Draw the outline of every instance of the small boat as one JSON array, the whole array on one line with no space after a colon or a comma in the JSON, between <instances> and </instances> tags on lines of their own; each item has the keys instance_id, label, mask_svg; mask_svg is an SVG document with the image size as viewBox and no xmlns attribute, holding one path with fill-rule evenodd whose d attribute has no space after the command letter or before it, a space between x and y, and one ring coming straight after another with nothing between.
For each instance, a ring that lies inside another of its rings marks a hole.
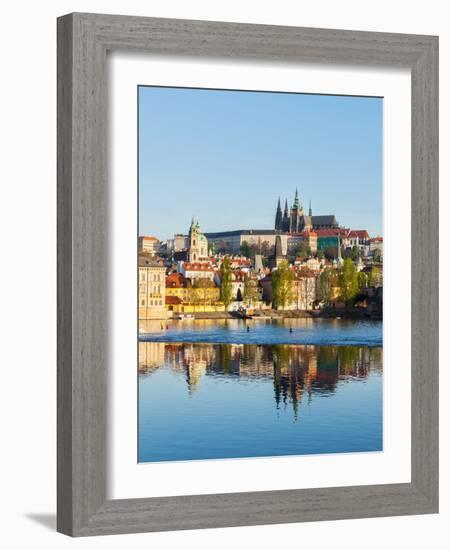
<instances>
[{"instance_id":1,"label":"small boat","mask_svg":"<svg viewBox=\"0 0 450 550\"><path fill-rule=\"evenodd\" d=\"M248 313L244 308L239 308L238 310L234 312L234 314L237 318L244 319L251 319L254 317Z\"/></svg>"}]
</instances>

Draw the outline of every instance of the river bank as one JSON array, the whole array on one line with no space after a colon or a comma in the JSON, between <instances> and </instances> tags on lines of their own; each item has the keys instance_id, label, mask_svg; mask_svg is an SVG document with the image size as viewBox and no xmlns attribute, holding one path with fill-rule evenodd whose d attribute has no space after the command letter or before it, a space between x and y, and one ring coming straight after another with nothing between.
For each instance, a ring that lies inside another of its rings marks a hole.
<instances>
[{"instance_id":1,"label":"river bank","mask_svg":"<svg viewBox=\"0 0 450 550\"><path fill-rule=\"evenodd\" d=\"M306 310L275 310L271 309L267 310L255 310L254 315L254 319L263 318L279 319L292 318L331 318L354 319L363 319L382 320L382 314L377 312L370 312L363 308L344 309L338 308L334 309ZM232 312L219 311L215 312L203 312L199 311L192 314L196 319L229 319L236 318L236 314Z\"/></svg>"}]
</instances>

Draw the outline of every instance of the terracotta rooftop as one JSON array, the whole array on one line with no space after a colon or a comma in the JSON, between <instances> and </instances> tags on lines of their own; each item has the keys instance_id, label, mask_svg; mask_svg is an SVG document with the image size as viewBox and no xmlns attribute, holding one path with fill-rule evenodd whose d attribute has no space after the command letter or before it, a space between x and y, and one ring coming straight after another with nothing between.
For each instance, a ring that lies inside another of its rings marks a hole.
<instances>
[{"instance_id":1,"label":"terracotta rooftop","mask_svg":"<svg viewBox=\"0 0 450 550\"><path fill-rule=\"evenodd\" d=\"M233 270L231 273L232 276L232 280L236 282L239 281L244 281L246 274L244 271L237 270Z\"/></svg>"},{"instance_id":2,"label":"terracotta rooftop","mask_svg":"<svg viewBox=\"0 0 450 550\"><path fill-rule=\"evenodd\" d=\"M166 278L166 287L171 288L186 288L191 285L190 284L190 280L185 277L180 273L176 272L169 274Z\"/></svg>"},{"instance_id":3,"label":"terracotta rooftop","mask_svg":"<svg viewBox=\"0 0 450 550\"><path fill-rule=\"evenodd\" d=\"M178 296L174 296L168 295L169 296L165 296L165 304L168 305L178 305L182 303L182 301Z\"/></svg>"},{"instance_id":4,"label":"terracotta rooftop","mask_svg":"<svg viewBox=\"0 0 450 550\"><path fill-rule=\"evenodd\" d=\"M208 263L209 264L196 262L191 263L189 262L185 262L183 268L184 266L185 271L203 271L205 272L216 271L216 269L212 264Z\"/></svg>"},{"instance_id":5,"label":"terracotta rooftop","mask_svg":"<svg viewBox=\"0 0 450 550\"><path fill-rule=\"evenodd\" d=\"M336 236L344 237L348 236L350 230L345 228L335 228L331 229L316 229L315 232L316 233L318 237Z\"/></svg>"},{"instance_id":6,"label":"terracotta rooftop","mask_svg":"<svg viewBox=\"0 0 450 550\"><path fill-rule=\"evenodd\" d=\"M365 230L350 230L349 235L347 235L351 238L357 237L363 239L368 239L369 237L369 235L367 231Z\"/></svg>"},{"instance_id":7,"label":"terracotta rooftop","mask_svg":"<svg viewBox=\"0 0 450 550\"><path fill-rule=\"evenodd\" d=\"M144 240L157 241L159 240L156 237L152 236L140 236L139 238Z\"/></svg>"},{"instance_id":8,"label":"terracotta rooftop","mask_svg":"<svg viewBox=\"0 0 450 550\"><path fill-rule=\"evenodd\" d=\"M294 268L296 278L314 278L315 274L310 268L305 266L301 266L300 268Z\"/></svg>"}]
</instances>

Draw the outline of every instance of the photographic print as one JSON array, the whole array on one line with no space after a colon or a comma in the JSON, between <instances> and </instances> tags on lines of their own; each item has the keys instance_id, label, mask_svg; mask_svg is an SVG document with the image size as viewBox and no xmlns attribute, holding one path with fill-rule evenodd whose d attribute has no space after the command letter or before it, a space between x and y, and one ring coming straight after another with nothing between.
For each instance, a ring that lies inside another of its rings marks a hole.
<instances>
[{"instance_id":1,"label":"photographic print","mask_svg":"<svg viewBox=\"0 0 450 550\"><path fill-rule=\"evenodd\" d=\"M138 462L150 462L244 458L337 453L374 452L383 451L383 281L382 142L383 98L274 92L138 86L138 181L139 213L137 266L138 288Z\"/></svg>"}]
</instances>

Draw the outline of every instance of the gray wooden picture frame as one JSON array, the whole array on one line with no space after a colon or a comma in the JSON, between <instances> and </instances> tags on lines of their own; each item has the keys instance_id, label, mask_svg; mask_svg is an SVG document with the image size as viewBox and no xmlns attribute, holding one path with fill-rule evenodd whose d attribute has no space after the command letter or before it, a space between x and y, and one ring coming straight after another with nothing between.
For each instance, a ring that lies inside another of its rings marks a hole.
<instances>
[{"instance_id":1,"label":"gray wooden picture frame","mask_svg":"<svg viewBox=\"0 0 450 550\"><path fill-rule=\"evenodd\" d=\"M289 27L74 13L58 18L58 433L57 530L72 536L204 528L432 513L438 512L438 37L430 36ZM342 64L384 65L410 68L412 76L412 366L412 478L410 483L118 500L107 500L107 456L106 452L108 345L108 189L106 147L106 53L112 49L163 54Z\"/></svg>"}]
</instances>

